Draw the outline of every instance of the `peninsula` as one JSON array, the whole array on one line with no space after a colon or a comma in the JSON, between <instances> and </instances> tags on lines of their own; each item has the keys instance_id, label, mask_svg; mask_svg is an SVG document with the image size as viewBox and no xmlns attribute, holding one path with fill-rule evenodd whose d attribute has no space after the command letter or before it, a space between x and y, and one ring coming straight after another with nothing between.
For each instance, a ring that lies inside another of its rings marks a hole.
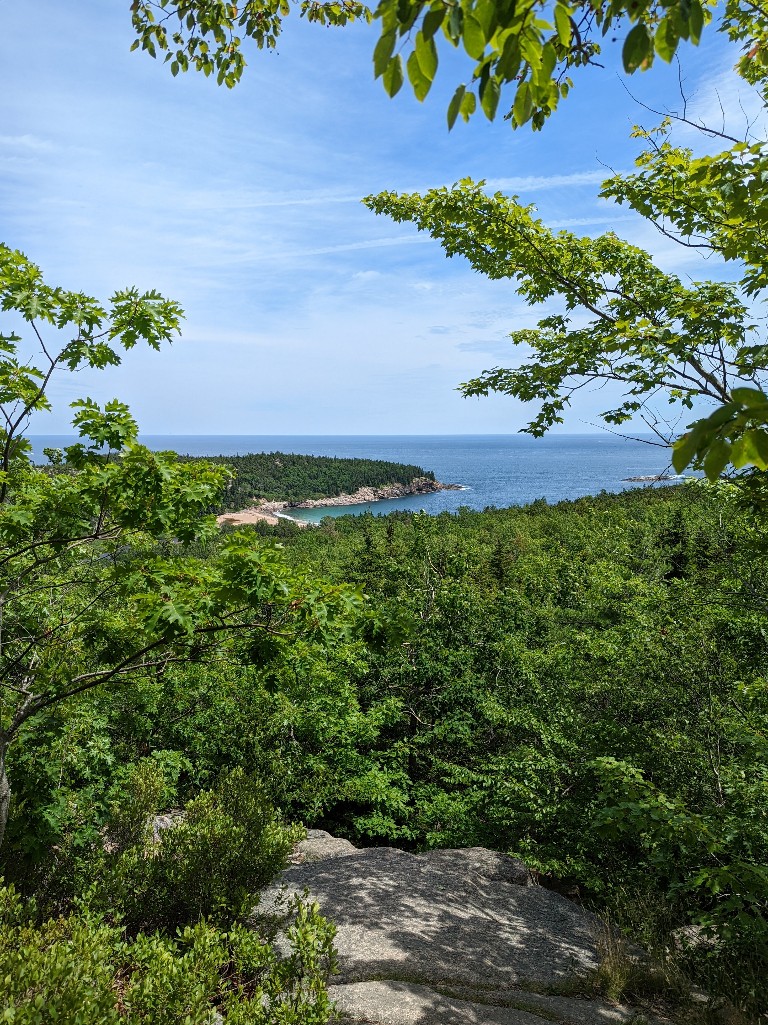
<instances>
[{"instance_id":1,"label":"peninsula","mask_svg":"<svg viewBox=\"0 0 768 1025\"><path fill-rule=\"evenodd\" d=\"M182 456L183 461L201 460L225 465L233 474L216 513L220 524L239 525L263 521L274 524L281 518L290 518L289 509L348 506L414 495L424 495L447 489L461 489L461 485L440 483L433 473L419 466L382 460L320 456L278 452L230 456L196 457Z\"/></svg>"},{"instance_id":2,"label":"peninsula","mask_svg":"<svg viewBox=\"0 0 768 1025\"><path fill-rule=\"evenodd\" d=\"M396 482L380 486L362 486L352 493L341 493L337 495L299 501L269 501L261 498L251 506L242 510L220 514L217 519L221 525L238 526L262 520L275 526L280 518L287 518L304 528L310 522L289 516L288 510L333 507L343 507L405 497L412 495L430 494L443 490L462 490L462 485L438 482L429 476L414 477L409 483Z\"/></svg>"}]
</instances>

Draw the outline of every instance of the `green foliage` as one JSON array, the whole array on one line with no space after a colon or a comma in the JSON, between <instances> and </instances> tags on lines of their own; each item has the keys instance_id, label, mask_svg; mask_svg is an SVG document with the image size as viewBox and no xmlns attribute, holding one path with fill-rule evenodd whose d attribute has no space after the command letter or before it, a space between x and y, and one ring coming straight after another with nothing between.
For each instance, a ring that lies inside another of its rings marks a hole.
<instances>
[{"instance_id":1,"label":"green foliage","mask_svg":"<svg viewBox=\"0 0 768 1025\"><path fill-rule=\"evenodd\" d=\"M710 480L716 480L729 463L738 470L749 465L762 472L768 469L768 398L764 392L755 388L740 387L731 389L729 400L709 416L690 425L690 430L673 444L672 464L679 472L694 461L702 466Z\"/></svg>"},{"instance_id":2,"label":"green foliage","mask_svg":"<svg viewBox=\"0 0 768 1025\"><path fill-rule=\"evenodd\" d=\"M463 255L474 269L495 279L511 278L518 292L532 307L558 299L566 311L546 315L535 328L512 332L511 343L531 349L533 355L513 369L495 367L460 386L465 397L500 392L540 407L525 430L538 436L562 421L575 391L604 380L624 386L622 402L599 415L612 426L640 418L663 444L674 445L672 460L678 472L693 464L714 481L727 467L768 469L768 410L765 339L749 318L748 301L762 292L768 282L764 225L768 214L766 146L748 134L742 140L710 126L693 125L709 137L726 141L731 147L717 154L694 157L691 149L673 146L669 137L672 121L694 124L684 116L667 117L657 131L634 130L649 146L638 159L635 175L616 175L604 183L602 195L629 206L674 240L745 266L739 284L704 282L685 285L677 276L661 272L648 254L608 233L595 239L550 230L534 216L534 209L500 193L490 196L470 179L420 195L381 194L364 200L371 210L414 224L440 242L448 257ZM697 39L702 23L702 9L665 4L651 34L652 7L633 4L629 15L635 23L624 44L626 70L649 64L654 52L669 60L680 37ZM760 8L730 0L720 29L745 48L737 72L768 99L768 21ZM690 410L701 400L716 405L714 412L688 425L688 431L676 439L676 419L655 406L663 400ZM520 76L512 119L522 120L545 101L531 102L525 74ZM461 108L457 94L448 119L454 121ZM620 13L613 4L608 20Z\"/></svg>"},{"instance_id":3,"label":"green foliage","mask_svg":"<svg viewBox=\"0 0 768 1025\"><path fill-rule=\"evenodd\" d=\"M151 810L193 803L202 813L201 832L227 865L229 835L238 835L219 778L237 765L285 815L365 843L393 843L413 849L480 845L520 855L541 872L577 885L599 907L644 897L647 907L665 908L665 931L697 921L719 937L714 950L689 954L708 989L754 1005L764 999L765 963L758 942L765 918L764 876L751 868L768 862L764 736L768 734L765 680L766 535L763 519L740 507L739 491L726 483L639 491L560 504L442 516L343 517L283 540L290 573L353 581L369 595L381 621L368 648L351 639L332 647L304 638L285 644L277 661L249 660L238 650L222 664L178 663L130 689L98 690L54 709L18 742L15 769L19 806L8 827L8 855L18 855L13 877L48 908L84 886L107 836L136 837ZM137 927L155 892L170 892L168 923L196 915L200 905L192 865L209 866L207 849L182 830L167 869L140 854L141 844L117 840L113 860L140 898L122 905ZM120 886L102 886L102 907L119 909ZM24 844L35 836L39 860L33 873ZM182 891L191 895L184 910L173 904ZM239 908L236 884L228 907Z\"/></svg>"},{"instance_id":4,"label":"green foliage","mask_svg":"<svg viewBox=\"0 0 768 1025\"><path fill-rule=\"evenodd\" d=\"M132 348L140 339L155 348L178 328L180 309L154 293L117 292L107 309L88 297L46 285L34 264L4 246L0 250L0 303L28 323L30 338L5 334L0 357L0 408L6 428L0 434L0 612L3 627L0 648L0 843L10 806L10 786L5 768L8 749L29 729L56 730L56 707L100 687L136 687L158 677L174 665L228 658L269 661L297 634L327 640L345 635L360 604L359 595L345 587L329 587L290 571L274 543L259 543L254 536L232 534L213 553L205 548L215 537L215 520L204 513L216 505L228 471L201 461L179 462L172 453L153 453L136 442L137 427L126 407L115 399L101 408L90 399L74 401L74 422L83 441L68 448L50 471L30 465L24 433L33 412L48 408L46 390L55 371L119 363L119 347ZM40 366L28 355L37 347ZM193 543L206 555L193 556Z\"/></svg>"},{"instance_id":5,"label":"green foliage","mask_svg":"<svg viewBox=\"0 0 768 1025\"><path fill-rule=\"evenodd\" d=\"M763 804L768 787L765 736L757 734L759 750L749 775L728 764L718 769L721 800L703 811L694 811L686 801L667 796L634 767L608 757L595 763L602 781L601 802L602 806L594 824L601 834L612 839L629 835L636 837L646 866L669 880L671 893L697 909L692 918L709 939L704 965L697 966L702 975L713 974L722 987L724 975L731 991L755 1017L765 1010L766 991L759 966L768 965L768 840ZM764 723L765 715L758 719L750 709L747 722L753 727ZM766 682L757 681L762 704L765 709Z\"/></svg>"},{"instance_id":6,"label":"green foliage","mask_svg":"<svg viewBox=\"0 0 768 1025\"><path fill-rule=\"evenodd\" d=\"M616 175L604 183L602 195L629 206L651 221L662 233L690 247L742 265L740 286L747 297L759 297L768 285L765 225L768 214L768 166L764 142L753 137L750 125L741 139L708 125L705 134L728 146L719 152L696 157L690 148L673 145L671 134L672 119L666 118L653 133L637 127L633 133L648 145L636 160L637 172L630 175ZM739 349L734 364L726 345L721 353L721 378L742 377L721 398L719 408L710 416L691 425L693 429L679 441L674 454L676 465L684 467L695 458L703 459L709 477L714 479L728 463L738 468L749 464L763 471L768 468L768 408L762 376L768 351L762 337ZM768 22L763 11L749 3L729 2L723 27L733 41L743 45L743 55L737 66L739 75L760 92L764 106L768 99Z\"/></svg>"},{"instance_id":7,"label":"green foliage","mask_svg":"<svg viewBox=\"0 0 768 1025\"><path fill-rule=\"evenodd\" d=\"M123 930L86 911L35 925L29 911L12 888L0 886L0 978L3 994L2 1021L23 1025L40 1025L51 1020L92 1025L210 1025L215 1009L228 1023L258 1025L279 1022L288 1025L326 1025L332 1014L325 983L336 962L332 944L334 929L319 914L316 906L296 899L288 910L291 923L285 934L291 952L285 958L259 934L240 926L221 931L205 921L180 929L174 938L142 934L127 940Z\"/></svg>"},{"instance_id":8,"label":"green foliage","mask_svg":"<svg viewBox=\"0 0 768 1025\"><path fill-rule=\"evenodd\" d=\"M715 252L725 260L741 262L745 268L743 283L747 295L756 295L768 285L766 266L767 245L762 226L768 216L768 199L765 186L768 158L761 142L713 133L720 140L730 143L729 148L717 153L696 157L690 148L672 145L672 119L666 118L654 132L635 127L633 136L642 140L648 147L636 160L636 173L611 176L603 185L602 195L630 207L651 220L667 235L680 238L705 252Z\"/></svg>"},{"instance_id":9,"label":"green foliage","mask_svg":"<svg viewBox=\"0 0 768 1025\"><path fill-rule=\"evenodd\" d=\"M355 20L378 20L381 31L373 53L373 70L391 97L400 91L406 75L418 100L426 98L438 72L439 44L462 50L468 65L468 80L457 87L447 113L449 129L460 115L467 121L479 105L488 119L494 120L502 92L511 93L511 105L506 117L515 128L528 123L537 131L572 88L571 69L593 65L601 51L601 39L626 24L629 28L623 44L623 64L628 73L650 67L657 55L666 62L673 60L682 39L698 45L703 28L711 18L712 0L577 0L532 0L524 5L486 0L381 0L372 13L364 4L346 0L335 3L301 0L300 15L320 24L341 26ZM153 57L163 52L173 74L193 68L232 88L240 79L246 66L242 44L248 39L260 49L275 47L290 7L284 0L248 0L240 5L218 0L139 0L131 6L135 43ZM720 27L725 31L744 9L756 20L750 5L731 0Z\"/></svg>"},{"instance_id":10,"label":"green foliage","mask_svg":"<svg viewBox=\"0 0 768 1025\"><path fill-rule=\"evenodd\" d=\"M599 39L625 16L633 24L624 43L624 65L627 72L650 66L656 53L668 62L673 57L681 37L697 43L704 24L710 18L709 5L691 4L564 3L539 0L524 7L481 0L453 4L440 0L417 0L405 4L381 0L374 14L381 23L381 35L374 54L374 74L382 79L389 95L395 95L402 82L402 50L412 46L406 60L409 81L419 101L426 97L437 74L439 55L436 40L442 38L455 48L462 47L469 60L470 80L458 86L448 107L448 127L452 128L459 114L467 121L479 104L489 121L495 118L502 90L512 91L512 103L506 118L517 128L529 122L536 131L572 88L571 69L592 64L600 51Z\"/></svg>"},{"instance_id":11,"label":"green foliage","mask_svg":"<svg viewBox=\"0 0 768 1025\"><path fill-rule=\"evenodd\" d=\"M660 1009L664 1007L665 1017L693 1025L710 1021L712 1017L709 1009L696 1004L691 981L674 957L669 956L670 951L656 952L649 955L647 951L639 952L637 946L628 942L627 935L604 911L597 938L598 967L567 985L565 992L570 995L581 995L592 999L607 996L608 1000L631 1005L635 1010L635 1020L641 1025L657 1016ZM645 905L646 920L654 917L652 910Z\"/></svg>"},{"instance_id":12,"label":"green foliage","mask_svg":"<svg viewBox=\"0 0 768 1025\"><path fill-rule=\"evenodd\" d=\"M512 278L518 294L535 306L559 297L567 313L545 316L535 329L521 329L510 334L512 344L532 348L534 356L515 369L495 368L460 386L465 396L486 395L495 390L541 407L525 430L538 437L562 421L573 394L591 381L610 380L625 385L625 395L620 404L599 414L610 425L621 425L640 413L663 440L664 414L654 413L654 402L661 398L689 409L701 398L728 404L717 423L704 422L675 450L675 465L680 471L698 455L710 477L716 478L730 459L738 466L753 464L768 467L768 434L755 428L767 407L765 398L753 385L763 385L762 348L753 344L746 308L735 286L710 282L689 285L657 268L648 254L609 233L593 239L548 230L531 209L500 193L488 196L480 184L465 180L450 189L438 188L423 195L383 193L365 200L369 207L398 221L410 221L440 241L448 257L463 255L474 269L495 279ZM726 433L736 447L718 442Z\"/></svg>"},{"instance_id":13,"label":"green foliage","mask_svg":"<svg viewBox=\"0 0 768 1025\"><path fill-rule=\"evenodd\" d=\"M182 812L155 835L151 817L160 810L159 801L163 785L155 763L140 762L125 784L125 791L106 824L104 849L84 865L89 876L97 875L95 902L107 913L115 913L132 928L173 930L203 918L223 926L248 914L253 904L252 894L272 880L285 865L292 846L305 834L301 827L282 828L261 787L238 769L223 775L214 790L202 792L188 802Z\"/></svg>"},{"instance_id":14,"label":"green foliage","mask_svg":"<svg viewBox=\"0 0 768 1025\"><path fill-rule=\"evenodd\" d=\"M434 481L434 474L419 467L382 460L313 456L289 453L273 452L240 456L180 457L180 462L209 464L226 467L232 473L223 495L219 510L237 510L245 508L259 498L292 502L350 494L363 487L381 487L396 483L407 485L418 478Z\"/></svg>"},{"instance_id":15,"label":"green foliage","mask_svg":"<svg viewBox=\"0 0 768 1025\"><path fill-rule=\"evenodd\" d=\"M133 28L136 36L131 49L140 48L154 58L162 52L173 76L192 68L208 76L215 73L217 83L232 89L240 79L246 64L241 48L241 36L254 42L258 49L274 49L282 30L282 21L290 13L291 7L287 0L247 0L239 4L223 0L183 0L136 0L131 7ZM334 0L330 2L302 0L300 7L301 16L321 25L342 26L359 19L370 20L370 14L366 6L356 0Z\"/></svg>"},{"instance_id":16,"label":"green foliage","mask_svg":"<svg viewBox=\"0 0 768 1025\"><path fill-rule=\"evenodd\" d=\"M562 421L574 393L595 382L616 382L625 387L621 404L600 414L610 424L619 425L637 417L652 429L661 444L674 445L673 461L678 473L691 464L715 481L726 467L768 469L768 409L765 341L749 318L748 301L765 290L768 199L765 143L751 135L754 121L741 139L715 127L693 123L684 114L667 117L655 132L636 128L634 134L649 144L632 175L617 174L604 183L602 194L648 218L664 234L686 245L744 265L739 284L706 282L684 285L678 277L662 272L647 254L610 233L594 239L549 230L517 197L491 196L469 179L422 195L378 194L364 200L370 209L413 224L437 238L449 257L461 255L478 271L495 279L512 278L518 293L532 306L559 300L566 310L541 318L536 328L512 332L511 343L532 349L532 356L513 369L496 367L460 386L465 397L500 392L540 406L525 430L538 436ZM494 117L500 85L514 79L516 92L511 118L516 125L529 120L538 128L558 101L555 69L570 62L574 45L585 63L591 60L589 37L575 19L586 18L588 30L626 15L632 26L623 44L626 71L649 66L655 53L670 61L681 37L697 42L710 11L696 4L577 4L569 9L555 3L555 34L546 42L544 33L553 26L530 19L540 4L525 9L483 2L453 8L448 19L437 17L444 4L405 4L384 0L378 9L391 19L390 33L408 34L422 13L478 61L474 74L483 111ZM719 28L743 49L736 71L768 101L768 20L759 4L728 0ZM694 157L691 149L673 145L669 137L672 122L682 122L730 145L723 152ZM691 410L700 399L716 405L715 412L688 425L688 432L676 439L676 420L654 406L658 398ZM466 86L459 87L449 107L449 125L471 113ZM418 96L423 90L423 78L411 77ZM530 36L526 52L521 39Z\"/></svg>"},{"instance_id":17,"label":"green foliage","mask_svg":"<svg viewBox=\"0 0 768 1025\"><path fill-rule=\"evenodd\" d=\"M466 807L477 806L477 788L486 785L474 772L476 756L489 766L486 801L494 802L493 816L563 813L547 789L555 772L583 773L584 795L593 784L583 747L587 739L611 752L630 744L634 757L646 750L644 729L652 722L661 730L675 689L689 687L689 718L702 696L698 650L720 650L720 663L727 655L718 635L732 616L729 578L716 585L715 564L733 559L727 534L720 535L698 493L647 495L643 492L620 499L585 500L556 507L437 518L394 517L386 522L343 520L292 543L290 554L316 552L326 572L355 577L386 611L395 610L406 633L377 655L359 684L364 702L390 695L401 714L382 723L384 733L375 745L380 765L411 775L417 766L435 766L434 786L460 794L468 785L474 792ZM466 823L441 815L434 821L448 821L434 834L423 816L421 842L456 842L452 829L466 830ZM722 585L724 607L714 606L703 620L692 621L685 606L700 608L702 594ZM424 814L429 788L416 801L407 783L404 809L413 828ZM376 793L368 773L357 795ZM606 733L606 702L617 718ZM640 676L647 682L639 695L630 682ZM533 787L544 806L530 805ZM489 821L487 803L475 822ZM673 739L669 765L679 757ZM746 617L743 638L753 629ZM493 788L503 778L502 791Z\"/></svg>"},{"instance_id":18,"label":"green foliage","mask_svg":"<svg viewBox=\"0 0 768 1025\"><path fill-rule=\"evenodd\" d=\"M481 845L518 854L541 872L580 885L598 906L614 906L618 888L666 910L664 944L678 926L697 922L718 937L714 949L689 955L704 984L749 1008L766 1003L763 937L766 918L768 843L764 738L768 730L764 680L765 530L762 519L739 509L732 486L690 486L507 510L436 517L410 516L343 518L292 540L287 554L299 563L310 561L332 576L356 580L399 628L356 674L357 697L375 728L322 749L306 726L316 705L294 691L294 707L282 702L284 764L310 765L315 777L336 782L318 793L318 806L300 805L305 820L364 843L392 842L415 848ZM629 795L622 773L641 788L641 797ZM335 749L353 743L342 757Z\"/></svg>"}]
</instances>

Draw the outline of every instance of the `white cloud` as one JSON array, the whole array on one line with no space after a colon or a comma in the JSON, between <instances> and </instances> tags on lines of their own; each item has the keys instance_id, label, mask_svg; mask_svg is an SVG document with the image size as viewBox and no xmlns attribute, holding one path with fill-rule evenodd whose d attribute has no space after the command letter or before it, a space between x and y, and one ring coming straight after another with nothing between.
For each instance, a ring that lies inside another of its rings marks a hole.
<instances>
[{"instance_id":1,"label":"white cloud","mask_svg":"<svg viewBox=\"0 0 768 1025\"><path fill-rule=\"evenodd\" d=\"M702 79L699 86L691 96L685 110L686 117L697 124L742 139L765 138L768 128L765 107L757 91L730 70L725 70ZM681 126L681 133L690 141L697 140L702 147L710 150L724 148L728 143L716 137L710 140L693 126ZM681 106L679 113L684 113Z\"/></svg>"},{"instance_id":2,"label":"white cloud","mask_svg":"<svg viewBox=\"0 0 768 1025\"><path fill-rule=\"evenodd\" d=\"M303 250L296 250L280 254L280 258L299 258L310 256L328 255L338 253L352 252L360 250L376 249L428 243L432 241L428 236L414 236L382 237Z\"/></svg>"},{"instance_id":3,"label":"white cloud","mask_svg":"<svg viewBox=\"0 0 768 1025\"><path fill-rule=\"evenodd\" d=\"M600 185L611 172L603 170L580 171L562 174L513 177L488 179L486 185L487 189L492 190L536 192L574 188L589 185Z\"/></svg>"},{"instance_id":4,"label":"white cloud","mask_svg":"<svg viewBox=\"0 0 768 1025\"><path fill-rule=\"evenodd\" d=\"M635 223L637 219L635 215L616 215L615 208L611 207L604 210L602 214L589 217L555 219L548 222L550 227L568 229L582 227L588 227L598 225L611 227L621 223Z\"/></svg>"},{"instance_id":5,"label":"white cloud","mask_svg":"<svg viewBox=\"0 0 768 1025\"><path fill-rule=\"evenodd\" d=\"M485 339L459 343L457 347L460 351L487 355L491 357L509 362L517 351L509 339Z\"/></svg>"},{"instance_id":6,"label":"white cloud","mask_svg":"<svg viewBox=\"0 0 768 1025\"><path fill-rule=\"evenodd\" d=\"M24 134L15 136L4 135L0 135L0 148L25 153L32 153L51 152L56 148L50 140L40 138L30 134Z\"/></svg>"}]
</instances>

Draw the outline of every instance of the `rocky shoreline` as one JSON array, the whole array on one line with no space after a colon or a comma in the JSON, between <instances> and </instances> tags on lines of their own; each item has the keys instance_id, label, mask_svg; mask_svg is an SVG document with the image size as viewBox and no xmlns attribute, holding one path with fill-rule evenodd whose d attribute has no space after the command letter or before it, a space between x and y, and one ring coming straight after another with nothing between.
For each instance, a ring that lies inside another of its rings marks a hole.
<instances>
[{"instance_id":1,"label":"rocky shoreline","mask_svg":"<svg viewBox=\"0 0 768 1025\"><path fill-rule=\"evenodd\" d=\"M290 502L261 500L252 507L236 512L228 512L217 517L217 522L221 525L237 526L256 522L260 520L275 525L280 518L289 519L302 527L309 526L308 521L292 517L286 510L342 507L416 495L429 494L444 490L464 490L463 485L439 482L427 477L419 477L412 480L409 484L395 483L379 487L362 487L353 493L318 499L310 499L299 502Z\"/></svg>"},{"instance_id":2,"label":"rocky shoreline","mask_svg":"<svg viewBox=\"0 0 768 1025\"><path fill-rule=\"evenodd\" d=\"M682 475L677 475L662 473L661 474L651 475L633 476L622 479L625 482L645 482L649 483L666 482L683 479Z\"/></svg>"}]
</instances>

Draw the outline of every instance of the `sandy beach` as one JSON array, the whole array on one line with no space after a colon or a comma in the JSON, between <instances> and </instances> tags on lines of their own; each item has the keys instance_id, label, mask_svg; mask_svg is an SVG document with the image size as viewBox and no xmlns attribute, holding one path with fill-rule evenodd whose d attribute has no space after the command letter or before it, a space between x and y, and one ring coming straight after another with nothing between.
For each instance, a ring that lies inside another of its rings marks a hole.
<instances>
[{"instance_id":1,"label":"sandy beach","mask_svg":"<svg viewBox=\"0 0 768 1025\"><path fill-rule=\"evenodd\" d=\"M290 508L289 503L262 501L257 505L238 511L224 513L217 517L217 523L221 526L227 526L238 527L262 521L274 526L278 524L280 518L287 519L303 528L312 525L305 521L300 520L282 512L286 508Z\"/></svg>"}]
</instances>

